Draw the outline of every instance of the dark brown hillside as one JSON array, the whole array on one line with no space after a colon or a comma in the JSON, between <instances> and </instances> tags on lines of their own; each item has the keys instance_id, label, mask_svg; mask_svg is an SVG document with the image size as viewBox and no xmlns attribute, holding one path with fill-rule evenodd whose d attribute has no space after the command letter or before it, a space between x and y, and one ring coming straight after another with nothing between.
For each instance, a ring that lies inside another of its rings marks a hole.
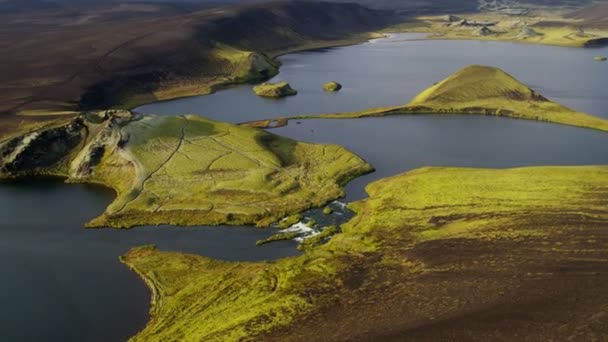
<instances>
[{"instance_id":1,"label":"dark brown hillside","mask_svg":"<svg viewBox=\"0 0 608 342\"><path fill-rule=\"evenodd\" d=\"M129 105L154 100L162 90L163 97L180 96L182 88L187 88L190 95L197 86L203 94L207 88L231 76L235 81L265 77L271 70L248 73L247 58L261 59L261 55L250 57L242 54L250 51L271 54L290 49L308 47L312 43L323 45L337 40L350 39L355 35L380 28L391 18L385 13L371 10L355 4L290 1L276 1L261 4L239 5L189 12L160 5L141 4L137 6L101 7L88 11L86 16L74 9L54 10L29 16L10 14L0 15L0 46L3 50L0 60L0 85L3 96L0 106L0 112L19 112L37 110L69 110L106 107L118 104ZM162 9L166 12L161 16L153 14Z\"/></svg>"},{"instance_id":2,"label":"dark brown hillside","mask_svg":"<svg viewBox=\"0 0 608 342\"><path fill-rule=\"evenodd\" d=\"M608 28L608 2L601 2L584 8L576 11L568 15L569 18L582 20L584 22L584 26L589 27L604 28Z\"/></svg>"}]
</instances>

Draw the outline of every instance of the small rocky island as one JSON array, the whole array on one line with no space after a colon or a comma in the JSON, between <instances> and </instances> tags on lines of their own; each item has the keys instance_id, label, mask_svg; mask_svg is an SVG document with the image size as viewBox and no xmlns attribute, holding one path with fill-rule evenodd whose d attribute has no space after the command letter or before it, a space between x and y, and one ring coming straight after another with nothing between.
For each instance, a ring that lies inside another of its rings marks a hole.
<instances>
[{"instance_id":1,"label":"small rocky island","mask_svg":"<svg viewBox=\"0 0 608 342\"><path fill-rule=\"evenodd\" d=\"M253 90L257 95L263 97L280 98L297 95L297 91L292 88L289 83L285 82L275 83L276 84L268 83L264 83L260 85L254 87Z\"/></svg>"},{"instance_id":2,"label":"small rocky island","mask_svg":"<svg viewBox=\"0 0 608 342\"><path fill-rule=\"evenodd\" d=\"M337 92L341 90L342 89L342 85L339 83L335 81L331 81L327 83L325 83L323 87L325 91L330 92Z\"/></svg>"},{"instance_id":3,"label":"small rocky island","mask_svg":"<svg viewBox=\"0 0 608 342\"><path fill-rule=\"evenodd\" d=\"M594 57L594 60L599 61L607 61L608 59L608 57L604 56L598 56Z\"/></svg>"}]
</instances>

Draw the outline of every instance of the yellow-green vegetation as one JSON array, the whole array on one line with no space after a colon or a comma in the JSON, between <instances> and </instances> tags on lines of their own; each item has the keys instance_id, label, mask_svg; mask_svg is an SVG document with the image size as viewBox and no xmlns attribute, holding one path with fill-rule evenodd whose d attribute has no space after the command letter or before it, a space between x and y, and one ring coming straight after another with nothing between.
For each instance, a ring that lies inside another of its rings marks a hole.
<instances>
[{"instance_id":1,"label":"yellow-green vegetation","mask_svg":"<svg viewBox=\"0 0 608 342\"><path fill-rule=\"evenodd\" d=\"M210 56L218 66L218 71L225 76L220 77L216 76L212 76L191 82L171 83L157 89L151 94L152 99L147 99L143 97L130 96L126 99L130 102L122 102L117 104L118 107L127 108L131 108L139 104L154 101L172 99L191 96L210 94L219 89L236 84L249 83L264 80L277 74L279 69L279 63L268 56L262 53L240 49L227 45L218 43L215 48L210 51Z\"/></svg>"},{"instance_id":2,"label":"yellow-green vegetation","mask_svg":"<svg viewBox=\"0 0 608 342\"><path fill-rule=\"evenodd\" d=\"M594 129L608 131L608 120L576 111L549 100L520 82L505 72L497 68L485 66L474 65L466 67L422 92L406 105L400 106L373 109L357 112L302 116L293 117L298 119L309 118L352 118L404 114L464 114L491 115L515 118L551 122L561 124Z\"/></svg>"},{"instance_id":3,"label":"yellow-green vegetation","mask_svg":"<svg viewBox=\"0 0 608 342\"><path fill-rule=\"evenodd\" d=\"M453 16L423 16L384 30L388 32L419 32L428 33L428 39L450 39L473 40L506 41L573 47L585 47L597 40L608 37L608 28L588 25L583 21L564 17L561 11L534 11L523 17L501 14L490 12L483 12L472 14L461 15L455 20Z\"/></svg>"},{"instance_id":4,"label":"yellow-green vegetation","mask_svg":"<svg viewBox=\"0 0 608 342\"><path fill-rule=\"evenodd\" d=\"M258 246L277 241L291 240L299 236L301 234L298 232L287 232L285 233L281 233L275 234L267 238L268 239L260 240L256 241L256 245L258 245Z\"/></svg>"},{"instance_id":5,"label":"yellow-green vegetation","mask_svg":"<svg viewBox=\"0 0 608 342\"><path fill-rule=\"evenodd\" d=\"M327 241L334 235L340 233L340 228L334 225L326 227L318 234L308 238L304 239L297 249L303 250L310 249L319 245Z\"/></svg>"},{"instance_id":6,"label":"yellow-green vegetation","mask_svg":"<svg viewBox=\"0 0 608 342\"><path fill-rule=\"evenodd\" d=\"M104 214L90 222L89 226L99 227L103 226L122 227L151 224L197 225L234 224L254 224L266 226L284 217L328 202L344 195L342 186L352 178L371 171L371 165L339 146L301 143L256 129L208 120L197 116L161 117L137 117L128 112L111 112L86 114L60 127L29 133L0 145L0 177L52 174L67 177L68 181L99 183L113 188L117 195Z\"/></svg>"},{"instance_id":7,"label":"yellow-green vegetation","mask_svg":"<svg viewBox=\"0 0 608 342\"><path fill-rule=\"evenodd\" d=\"M499 170L487 169L425 168L375 182L366 187L370 198L351 204L357 215L325 244L307 249L303 255L267 263L222 262L199 256L160 251L152 247L135 248L120 259L141 276L153 291L150 322L132 341L168 340L217 341L255 339L269 341L310 340L320 336L327 340L356 339L361 336L382 336L388 331L398 331L405 337L425 331L436 340L477 331L484 336L511 339L524 332L533 339L580 338L607 336L606 326L592 317L605 311L608 295L605 291L605 282L608 277L608 240L605 233L608 222L608 167L546 167ZM525 319L508 319L520 317L520 312L528 312Z\"/></svg>"},{"instance_id":8,"label":"yellow-green vegetation","mask_svg":"<svg viewBox=\"0 0 608 342\"><path fill-rule=\"evenodd\" d=\"M43 110L37 109L39 110L31 110L21 111L17 114L19 115L26 116L70 116L77 115L80 113L76 111L65 110L61 111L62 110Z\"/></svg>"},{"instance_id":9,"label":"yellow-green vegetation","mask_svg":"<svg viewBox=\"0 0 608 342\"><path fill-rule=\"evenodd\" d=\"M295 214L287 217L286 217L279 222L279 228L284 229L288 228L294 225L299 222L303 219L303 215L301 214Z\"/></svg>"},{"instance_id":10,"label":"yellow-green vegetation","mask_svg":"<svg viewBox=\"0 0 608 342\"><path fill-rule=\"evenodd\" d=\"M291 88L288 82L281 82L279 83L264 83L260 85L254 87L253 90L257 95L263 97L280 98L284 97L297 95L297 91Z\"/></svg>"},{"instance_id":11,"label":"yellow-green vegetation","mask_svg":"<svg viewBox=\"0 0 608 342\"><path fill-rule=\"evenodd\" d=\"M333 213L333 209L331 207L327 206L323 208L323 214L328 215L332 214Z\"/></svg>"},{"instance_id":12,"label":"yellow-green vegetation","mask_svg":"<svg viewBox=\"0 0 608 342\"><path fill-rule=\"evenodd\" d=\"M166 224L187 225L210 224L256 224L264 227L281 218L324 203L343 194L342 185L353 177L371 171L371 166L339 146L300 143L255 129L217 122L194 116L180 117L148 117L128 125L122 130L122 134L131 138L121 153L134 164L136 175L129 187L118 189L118 195L105 214L92 222L93 226L129 226L145 224ZM116 169L102 163L100 175L119 173L122 169ZM93 179L99 174L93 173Z\"/></svg>"},{"instance_id":13,"label":"yellow-green vegetation","mask_svg":"<svg viewBox=\"0 0 608 342\"><path fill-rule=\"evenodd\" d=\"M323 87L325 91L330 92L337 92L341 90L342 89L342 85L339 83L335 81L331 81L327 83L325 83Z\"/></svg>"},{"instance_id":14,"label":"yellow-green vegetation","mask_svg":"<svg viewBox=\"0 0 608 342\"><path fill-rule=\"evenodd\" d=\"M608 59L608 57L604 56L597 56L593 58L597 61L607 61Z\"/></svg>"}]
</instances>

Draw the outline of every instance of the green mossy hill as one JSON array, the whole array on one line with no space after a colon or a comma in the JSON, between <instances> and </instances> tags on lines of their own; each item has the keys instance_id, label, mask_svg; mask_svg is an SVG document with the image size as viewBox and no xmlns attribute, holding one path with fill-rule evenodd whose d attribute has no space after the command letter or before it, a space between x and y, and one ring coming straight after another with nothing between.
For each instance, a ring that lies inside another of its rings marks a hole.
<instances>
[{"instance_id":1,"label":"green mossy hill","mask_svg":"<svg viewBox=\"0 0 608 342\"><path fill-rule=\"evenodd\" d=\"M342 89L342 85L339 83L335 81L330 81L332 82L325 83L323 87L325 91L330 92L337 92L341 90Z\"/></svg>"},{"instance_id":2,"label":"green mossy hill","mask_svg":"<svg viewBox=\"0 0 608 342\"><path fill-rule=\"evenodd\" d=\"M590 313L604 312L608 297L605 287L608 276L608 238L605 233L608 222L608 167L544 167L501 170L481 169L425 168L375 182L367 187L369 198L351 205L358 214L325 244L310 248L301 256L268 263L229 263L192 255L160 251L153 248L133 249L121 259L145 279L155 294L149 324L132 340L141 341L181 338L210 341L253 339L268 341L298 340L307 341L323 336L328 341L355 340L359 337L374 338L386 337L386 331L398 331L402 338L438 340L449 338L465 339L471 331L490 338L517 339L523 332L532 339L550 340L572 335L582 339L608 335L608 327ZM521 316L526 311L526 319L508 319Z\"/></svg>"},{"instance_id":3,"label":"green mossy hill","mask_svg":"<svg viewBox=\"0 0 608 342\"><path fill-rule=\"evenodd\" d=\"M265 97L280 98L297 95L297 91L291 88L291 86L286 82L274 83L276 84L268 83L264 83L253 88L253 91L259 96Z\"/></svg>"},{"instance_id":4,"label":"green mossy hill","mask_svg":"<svg viewBox=\"0 0 608 342\"><path fill-rule=\"evenodd\" d=\"M422 92L406 105L393 107L371 109L359 112L328 114L313 117L338 118L346 118L403 114L465 114L492 115L549 122L608 131L608 120L576 111L549 100L520 82L510 75L500 69L486 66L473 65L466 67Z\"/></svg>"},{"instance_id":5,"label":"green mossy hill","mask_svg":"<svg viewBox=\"0 0 608 342\"><path fill-rule=\"evenodd\" d=\"M409 105L431 105L435 104L441 106L456 104L462 106L472 102L488 100L493 101L509 100L518 101L528 101L544 103L549 101L547 99L529 88L505 72L497 68L477 65L473 65L464 68L438 83L422 92L411 101Z\"/></svg>"},{"instance_id":6,"label":"green mossy hill","mask_svg":"<svg viewBox=\"0 0 608 342\"><path fill-rule=\"evenodd\" d=\"M13 139L0 146L0 178L49 174L67 177L70 182L100 183L114 189L117 195L104 214L91 222L90 226L130 227L137 225L160 224L188 225L251 224L266 226L284 217L317 206L344 195L342 186L352 178L371 171L373 167L340 146L301 143L256 129L208 120L197 116L161 117L138 117L126 112L100 116L83 115L65 126L35 132Z\"/></svg>"}]
</instances>

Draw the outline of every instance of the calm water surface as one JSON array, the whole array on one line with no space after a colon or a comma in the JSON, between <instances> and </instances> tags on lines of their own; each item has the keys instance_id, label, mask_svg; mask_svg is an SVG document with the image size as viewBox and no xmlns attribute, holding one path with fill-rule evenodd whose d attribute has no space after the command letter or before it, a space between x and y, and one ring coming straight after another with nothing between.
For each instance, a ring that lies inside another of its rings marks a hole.
<instances>
[{"instance_id":1,"label":"calm water surface","mask_svg":"<svg viewBox=\"0 0 608 342\"><path fill-rule=\"evenodd\" d=\"M171 115L178 114L199 114L215 119L232 122L239 122L299 114L325 113L360 110L373 107L405 104L423 90L467 65L478 64L499 67L547 97L578 110L608 118L608 63L594 62L593 57L599 55L608 55L608 47L593 49L568 48L515 43L470 41L437 41L407 40L424 37L419 34L395 34L389 39L381 39L359 45L286 55L280 58L283 65L279 74L272 81L287 81L300 93L296 96L278 100L260 98L253 93L250 85L238 86L210 96L201 96L151 104L135 109L143 113ZM330 80L340 81L344 87L339 93L327 93L322 90L322 84Z\"/></svg>"},{"instance_id":2,"label":"calm water surface","mask_svg":"<svg viewBox=\"0 0 608 342\"><path fill-rule=\"evenodd\" d=\"M17 184L0 184L0 303L0 336L7 341L122 341L142 328L147 319L149 294L141 280L117 261L117 257L135 245L156 244L162 249L194 253L227 260L260 260L281 258L297 253L292 242L282 242L256 247L255 241L270 236L274 231L251 228L202 228L146 227L128 231L82 229L84 223L102 212L114 195L100 188L43 181ZM139 108L139 112L161 114L194 113L225 121L238 122L293 114L349 111L378 106L403 104L420 91L468 64L476 63L501 67L545 95L574 108L608 118L608 64L593 62L593 55L608 54L608 49L588 50L504 43L462 41L403 41L418 36L396 35L391 38L355 46L283 56L281 73L273 81L287 80L301 92L298 96L280 100L261 99L252 94L250 86L235 87L213 95L158 103ZM378 171L352 182L347 186L348 201L363 198L365 185L371 181L423 166L507 167L538 165L608 164L608 134L594 131L543 123L488 117L458 116L401 116L351 120L307 120L272 131L298 140L342 144L373 164ZM338 94L323 93L320 85L332 79L342 82L345 88Z\"/></svg>"},{"instance_id":3,"label":"calm water surface","mask_svg":"<svg viewBox=\"0 0 608 342\"><path fill-rule=\"evenodd\" d=\"M608 134L597 131L539 122L495 117L456 115L425 115L335 120L312 120L292 121L288 126L271 131L298 140L321 143L335 143L346 147L376 167L376 172L354 180L347 186L347 201L358 200L366 197L364 188L369 182L421 167L428 166L480 167L501 168L540 165L575 165L608 164Z\"/></svg>"},{"instance_id":4,"label":"calm water surface","mask_svg":"<svg viewBox=\"0 0 608 342\"><path fill-rule=\"evenodd\" d=\"M276 231L251 228L225 227L209 228L143 227L128 231L105 229L88 231L82 227L85 222L103 212L113 197L113 193L100 188L81 185L68 185L49 180L17 184L0 183L0 294L0 335L2 341L122 341L134 334L145 325L148 315L149 292L142 281L118 261L118 257L134 246L154 244L162 249L194 253L227 260L261 260L274 259L297 254L295 242L287 241L256 247L255 242L268 237Z\"/></svg>"}]
</instances>

